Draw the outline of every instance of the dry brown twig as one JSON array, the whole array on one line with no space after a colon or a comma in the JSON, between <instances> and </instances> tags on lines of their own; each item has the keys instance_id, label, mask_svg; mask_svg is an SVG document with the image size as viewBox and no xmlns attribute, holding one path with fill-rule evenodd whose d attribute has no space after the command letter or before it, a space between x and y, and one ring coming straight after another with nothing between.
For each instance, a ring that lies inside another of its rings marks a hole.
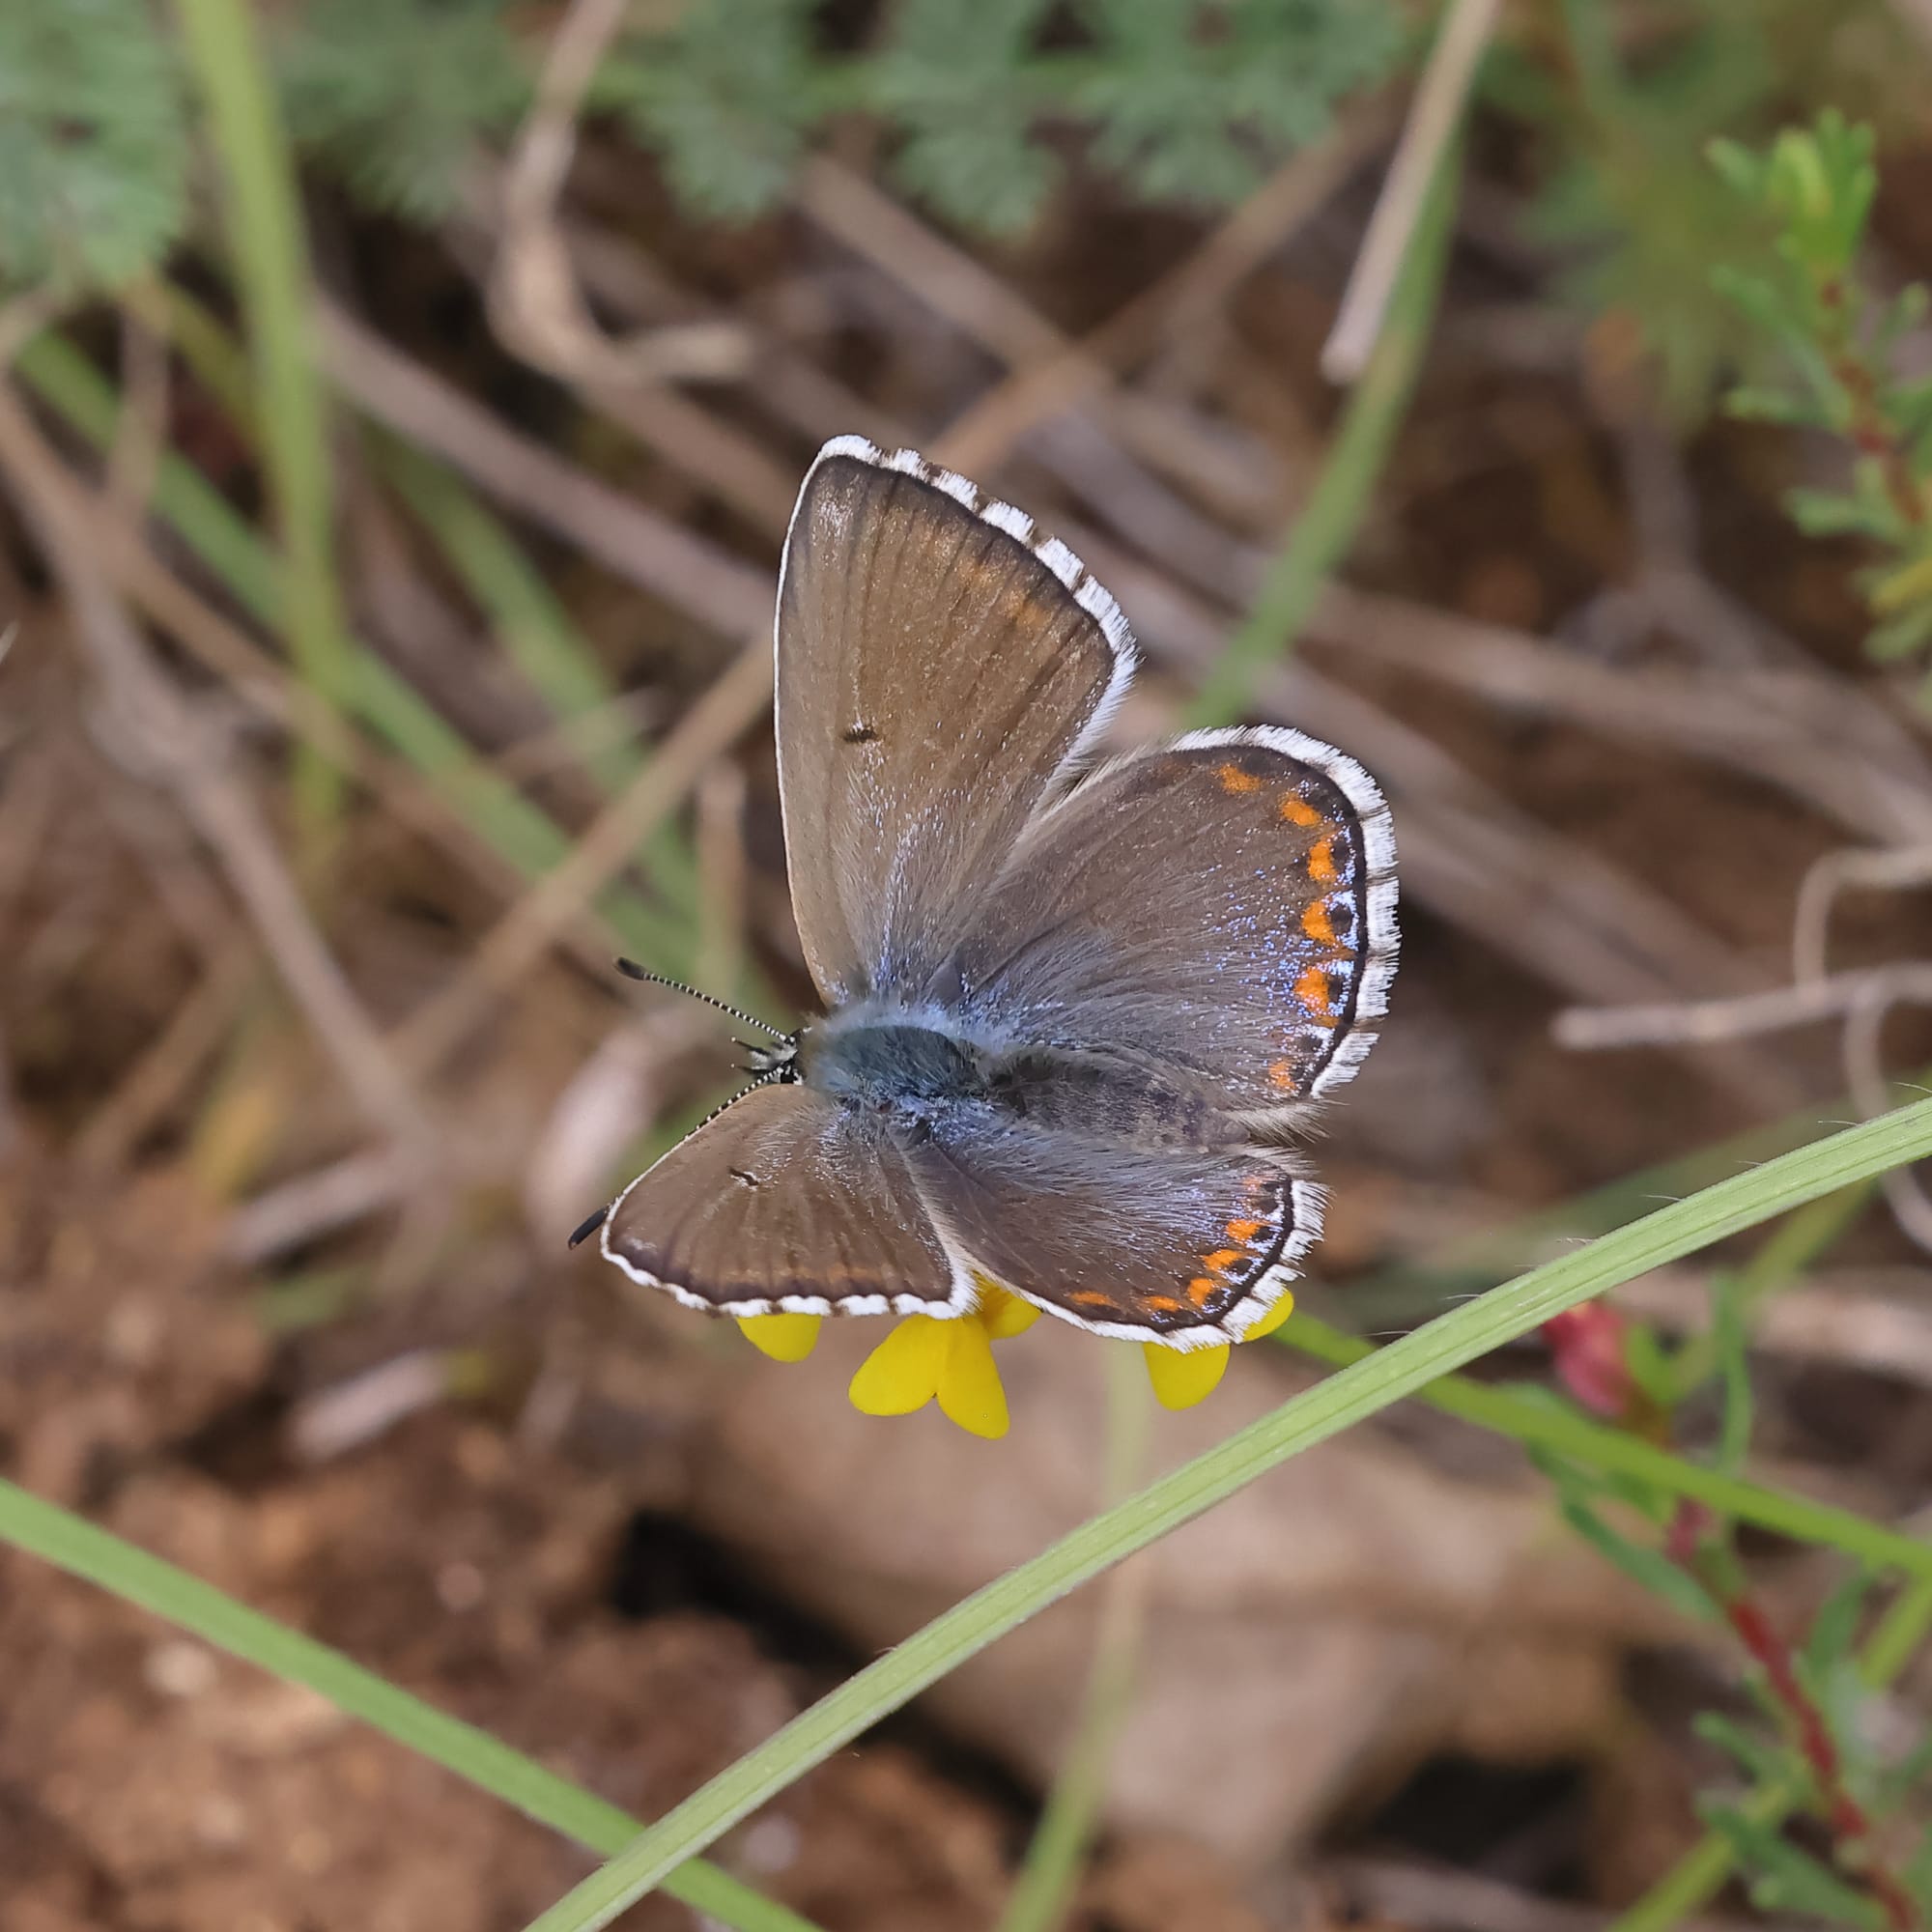
<instances>
[{"instance_id":1,"label":"dry brown twig","mask_svg":"<svg viewBox=\"0 0 1932 1932\"><path fill-rule=\"evenodd\" d=\"M129 304L119 311L123 401L106 463L106 497L118 515L136 526L145 516L167 436L170 396L170 360L168 346Z\"/></svg>"},{"instance_id":2,"label":"dry brown twig","mask_svg":"<svg viewBox=\"0 0 1932 1932\"><path fill-rule=\"evenodd\" d=\"M740 637L763 622L770 590L767 573L728 555L501 423L456 387L404 355L333 304L323 301L317 312L323 355L332 380L356 408L459 469L497 502L571 543L616 576L685 611L717 634Z\"/></svg>"},{"instance_id":3,"label":"dry brown twig","mask_svg":"<svg viewBox=\"0 0 1932 1932\"><path fill-rule=\"evenodd\" d=\"M1830 1019L1840 1021L1843 1059L1852 1094L1861 1117L1871 1119L1893 1105L1891 1083L1885 1070L1881 1047L1883 1028L1889 1013L1902 1005L1932 1006L1932 965L1903 963L1815 979L1737 998L1605 1009L1569 1009L1557 1015L1552 1030L1558 1044L1582 1051L1742 1039ZM1932 1253L1932 1203L1910 1169L1893 1169L1881 1180L1887 1202L1900 1230L1918 1246Z\"/></svg>"},{"instance_id":4,"label":"dry brown twig","mask_svg":"<svg viewBox=\"0 0 1932 1932\"><path fill-rule=\"evenodd\" d=\"M1454 0L1429 57L1385 182L1321 358L1321 373L1332 383L1350 385L1361 377L1379 336L1385 313L1432 181L1460 122L1477 66L1495 25L1501 0Z\"/></svg>"},{"instance_id":5,"label":"dry brown twig","mask_svg":"<svg viewBox=\"0 0 1932 1932\"><path fill-rule=\"evenodd\" d=\"M1898 891L1932 884L1932 844L1894 849L1850 849L1825 855L1808 869L1800 885L1793 920L1793 978L1801 983L1823 979L1827 974L1830 920L1839 895L1848 890Z\"/></svg>"},{"instance_id":6,"label":"dry brown twig","mask_svg":"<svg viewBox=\"0 0 1932 1932\"><path fill-rule=\"evenodd\" d=\"M145 1135L170 1112L232 1030L239 1006L258 967L254 943L238 934L224 947L218 958L208 963L192 990L177 1004L166 1024L94 1112L71 1148L77 1166L111 1173L123 1165Z\"/></svg>"},{"instance_id":7,"label":"dry brown twig","mask_svg":"<svg viewBox=\"0 0 1932 1932\"><path fill-rule=\"evenodd\" d=\"M1864 1008L1883 1011L1898 1004L1932 1004L1932 965L1896 965L1852 972L1735 997L1608 1008L1570 1008L1556 1015L1551 1028L1557 1043L1571 1050L1595 1051L1625 1047L1699 1044L1750 1037L1832 1019L1842 1020Z\"/></svg>"},{"instance_id":8,"label":"dry brown twig","mask_svg":"<svg viewBox=\"0 0 1932 1932\"><path fill-rule=\"evenodd\" d=\"M746 330L722 321L646 329L624 341L613 340L597 326L585 304L555 213L577 146L577 117L596 67L622 26L629 0L572 0L550 43L530 110L518 133L501 185L502 233L487 289L492 324L507 345L537 366L577 382L622 384L685 379L728 380L743 375L750 365L751 346Z\"/></svg>"}]
</instances>

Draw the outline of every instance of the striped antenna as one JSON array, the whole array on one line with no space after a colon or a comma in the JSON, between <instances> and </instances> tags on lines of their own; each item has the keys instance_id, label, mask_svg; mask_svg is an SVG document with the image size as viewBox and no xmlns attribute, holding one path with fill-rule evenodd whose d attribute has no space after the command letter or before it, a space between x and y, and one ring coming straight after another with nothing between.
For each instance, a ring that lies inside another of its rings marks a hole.
<instances>
[{"instance_id":1,"label":"striped antenna","mask_svg":"<svg viewBox=\"0 0 1932 1932\"><path fill-rule=\"evenodd\" d=\"M764 1021L756 1015L674 980L648 971L633 960L619 956L615 962L616 969L624 976L636 981L657 984L684 994L757 1028L780 1041L789 1039L791 1036Z\"/></svg>"}]
</instances>

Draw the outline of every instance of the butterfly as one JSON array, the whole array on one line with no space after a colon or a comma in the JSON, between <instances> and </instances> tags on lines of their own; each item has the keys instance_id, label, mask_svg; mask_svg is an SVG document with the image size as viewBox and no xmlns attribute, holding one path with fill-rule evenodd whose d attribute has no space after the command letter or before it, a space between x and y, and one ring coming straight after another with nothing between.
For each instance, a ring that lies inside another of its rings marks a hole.
<instances>
[{"instance_id":1,"label":"butterfly","mask_svg":"<svg viewBox=\"0 0 1932 1932\"><path fill-rule=\"evenodd\" d=\"M632 1279L714 1314L965 1314L983 1278L1090 1332L1189 1349L1237 1340L1274 1305L1320 1229L1322 1194L1288 1142L1369 1051L1397 963L1395 845L1388 806L1362 767L1330 747L1281 725L1201 730L1101 761L1095 752L1135 673L1138 650L1121 609L1069 550L1017 509L919 456L845 436L827 443L805 477L785 544L777 609L775 737L790 886L804 956L826 1014L758 1051L755 1079L581 1229Z\"/></svg>"}]
</instances>

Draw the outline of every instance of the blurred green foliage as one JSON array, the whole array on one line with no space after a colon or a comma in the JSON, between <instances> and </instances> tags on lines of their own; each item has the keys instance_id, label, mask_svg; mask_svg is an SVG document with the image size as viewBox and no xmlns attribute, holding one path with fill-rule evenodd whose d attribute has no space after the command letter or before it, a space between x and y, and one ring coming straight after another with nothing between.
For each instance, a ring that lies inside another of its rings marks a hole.
<instances>
[{"instance_id":1,"label":"blurred green foliage","mask_svg":"<svg viewBox=\"0 0 1932 1932\"><path fill-rule=\"evenodd\" d=\"M1723 140L1710 146L1712 170L1738 208L1761 229L1766 244L1749 267L1721 261L1712 278L1730 305L1780 357L1779 380L1733 387L1726 402L1733 414L1828 432L1851 450L1851 477L1843 488L1793 490L1787 499L1793 518L1808 535L1861 537L1879 555L1860 581L1875 621L1867 645L1881 659L1902 659L1932 645L1932 377L1902 374L1899 344L1932 311L1932 292L1917 283L1889 298L1873 292L1860 263L1878 188L1873 131L1828 108L1809 128L1788 128L1759 152Z\"/></svg>"},{"instance_id":2,"label":"blurred green foliage","mask_svg":"<svg viewBox=\"0 0 1932 1932\"><path fill-rule=\"evenodd\" d=\"M298 14L280 48L280 78L292 135L297 143L368 203L427 223L446 213L455 202L463 161L478 138L508 129L528 100L530 78L501 0L314 0Z\"/></svg>"},{"instance_id":3,"label":"blurred green foliage","mask_svg":"<svg viewBox=\"0 0 1932 1932\"><path fill-rule=\"evenodd\" d=\"M1736 199L1704 164L1712 139L1767 140L1780 126L1833 103L1887 131L1910 129L1921 113L1928 70L1922 47L1887 0L1662 0L1638 11L1591 0L1562 0L1548 11L1549 31L1500 43L1485 75L1490 100L1521 128L1531 144L1533 179L1527 224L1531 238L1565 261L1558 288L1588 316L1617 315L1634 329L1650 356L1660 400L1672 421L1689 428L1708 412L1729 372L1761 362L1760 342L1734 309L1713 298L1708 267L1738 253L1741 226Z\"/></svg>"},{"instance_id":4,"label":"blurred green foliage","mask_svg":"<svg viewBox=\"0 0 1932 1932\"><path fill-rule=\"evenodd\" d=\"M169 250L185 221L188 132L183 91L173 52L158 33L146 0L15 0L0 7L0 287L44 287L59 295L89 285L119 285L139 275Z\"/></svg>"},{"instance_id":5,"label":"blurred green foliage","mask_svg":"<svg viewBox=\"0 0 1932 1932\"><path fill-rule=\"evenodd\" d=\"M900 185L954 222L982 231L1013 231L1035 218L1060 176L1066 135L1086 135L1094 163L1148 201L1215 204L1239 196L1279 157L1322 132L1338 99L1389 73L1403 40L1395 0L1086 0L1070 12L1042 0L902 0L862 52L832 46L819 0L692 0L620 41L594 80L591 102L660 157L678 197L698 217L741 222L778 205L813 133L835 114L864 113L885 129ZM0 7L0 284L118 287L159 262L185 229L190 130L185 81L168 14L146 0L10 0ZM526 13L502 0L309 0L285 17L275 41L276 73L291 132L304 157L375 208L426 223L449 213L478 144L501 143L529 100L538 53Z\"/></svg>"}]
</instances>

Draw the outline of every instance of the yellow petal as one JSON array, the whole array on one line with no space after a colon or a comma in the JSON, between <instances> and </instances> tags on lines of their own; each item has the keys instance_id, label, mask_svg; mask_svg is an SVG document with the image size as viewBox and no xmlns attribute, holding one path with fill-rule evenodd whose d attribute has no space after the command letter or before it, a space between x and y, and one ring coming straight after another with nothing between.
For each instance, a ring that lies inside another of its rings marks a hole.
<instances>
[{"instance_id":1,"label":"yellow petal","mask_svg":"<svg viewBox=\"0 0 1932 1932\"><path fill-rule=\"evenodd\" d=\"M853 1406L864 1413L882 1416L911 1413L923 1406L937 1392L943 1368L952 1347L951 1331L961 1323L915 1315L902 1321L872 1351L854 1376L848 1393Z\"/></svg>"},{"instance_id":2,"label":"yellow petal","mask_svg":"<svg viewBox=\"0 0 1932 1932\"><path fill-rule=\"evenodd\" d=\"M1293 1311L1295 1298L1291 1291L1284 1291L1276 1302L1259 1322L1250 1327L1242 1339L1246 1342L1252 1342L1271 1334L1283 1324Z\"/></svg>"},{"instance_id":3,"label":"yellow petal","mask_svg":"<svg viewBox=\"0 0 1932 1932\"><path fill-rule=\"evenodd\" d=\"M1037 1307L980 1277L980 1293L979 1314L990 1339L996 1341L1005 1340L1022 1333L1037 1320L1041 1312Z\"/></svg>"},{"instance_id":4,"label":"yellow petal","mask_svg":"<svg viewBox=\"0 0 1932 1932\"><path fill-rule=\"evenodd\" d=\"M781 1362L802 1361L810 1354L818 1337L822 1318L815 1315L778 1313L738 1319L737 1324L748 1340L765 1355Z\"/></svg>"},{"instance_id":5,"label":"yellow petal","mask_svg":"<svg viewBox=\"0 0 1932 1932\"><path fill-rule=\"evenodd\" d=\"M1184 1352L1152 1343L1144 1343L1143 1348L1154 1394L1162 1406L1175 1411L1194 1406L1209 1395L1222 1378L1231 1351L1227 1344Z\"/></svg>"},{"instance_id":6,"label":"yellow petal","mask_svg":"<svg viewBox=\"0 0 1932 1932\"><path fill-rule=\"evenodd\" d=\"M1009 1411L1001 1378L990 1349L987 1327L980 1318L970 1316L948 1324L954 1332L940 1375L938 1392L941 1408L957 1426L984 1438L996 1439L1005 1435L1009 1426Z\"/></svg>"}]
</instances>

